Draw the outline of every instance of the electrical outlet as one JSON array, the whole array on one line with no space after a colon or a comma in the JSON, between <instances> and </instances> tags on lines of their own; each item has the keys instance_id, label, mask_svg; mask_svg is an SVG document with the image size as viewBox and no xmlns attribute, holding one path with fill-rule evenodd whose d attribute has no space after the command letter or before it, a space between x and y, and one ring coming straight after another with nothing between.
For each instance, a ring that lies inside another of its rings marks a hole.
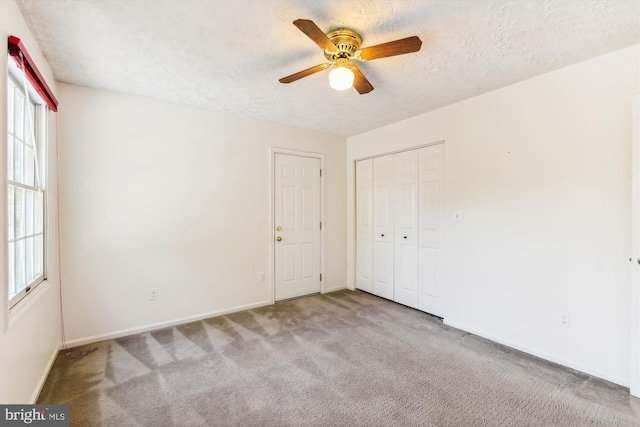
<instances>
[{"instance_id":1,"label":"electrical outlet","mask_svg":"<svg viewBox=\"0 0 640 427\"><path fill-rule=\"evenodd\" d=\"M568 314L561 314L558 319L558 325L561 327L570 328L570 315Z\"/></svg>"},{"instance_id":2,"label":"electrical outlet","mask_svg":"<svg viewBox=\"0 0 640 427\"><path fill-rule=\"evenodd\" d=\"M149 300L154 301L158 299L158 288L151 288L150 291L150 295Z\"/></svg>"}]
</instances>

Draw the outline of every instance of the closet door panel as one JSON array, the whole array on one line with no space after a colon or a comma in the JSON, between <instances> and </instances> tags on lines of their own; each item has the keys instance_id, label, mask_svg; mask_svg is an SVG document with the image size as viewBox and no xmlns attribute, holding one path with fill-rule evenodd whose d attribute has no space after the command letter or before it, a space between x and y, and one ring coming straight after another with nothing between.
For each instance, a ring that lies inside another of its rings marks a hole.
<instances>
[{"instance_id":1,"label":"closet door panel","mask_svg":"<svg viewBox=\"0 0 640 427\"><path fill-rule=\"evenodd\" d=\"M419 268L419 287L418 308L423 311L440 316L444 316L441 294L439 287L439 268L441 264L441 256L440 249L442 244L443 228L443 189L444 167L444 144L418 149L419 177Z\"/></svg>"},{"instance_id":2,"label":"closet door panel","mask_svg":"<svg viewBox=\"0 0 640 427\"><path fill-rule=\"evenodd\" d=\"M369 292L373 292L373 179L373 158L356 162L356 222L357 226L356 231L356 288Z\"/></svg>"},{"instance_id":3,"label":"closet door panel","mask_svg":"<svg viewBox=\"0 0 640 427\"><path fill-rule=\"evenodd\" d=\"M393 207L394 203L394 160L392 155L373 158L373 288L372 293L385 298L393 299L394 290L393 286L394 256L394 225L393 221L394 215Z\"/></svg>"},{"instance_id":4,"label":"closet door panel","mask_svg":"<svg viewBox=\"0 0 640 427\"><path fill-rule=\"evenodd\" d=\"M394 257L394 301L414 308L418 306L418 182L418 154L416 150L394 154L395 174L395 186L396 202L394 206L395 216Z\"/></svg>"}]
</instances>

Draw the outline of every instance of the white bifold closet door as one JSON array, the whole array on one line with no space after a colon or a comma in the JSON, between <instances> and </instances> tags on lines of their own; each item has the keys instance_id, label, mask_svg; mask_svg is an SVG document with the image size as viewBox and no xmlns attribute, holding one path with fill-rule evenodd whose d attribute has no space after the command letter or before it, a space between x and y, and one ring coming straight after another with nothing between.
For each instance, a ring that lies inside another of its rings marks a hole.
<instances>
[{"instance_id":1,"label":"white bifold closet door","mask_svg":"<svg viewBox=\"0 0 640 427\"><path fill-rule=\"evenodd\" d=\"M444 144L418 149L419 177L419 291L418 309L444 318L444 305L438 284L441 265L442 265L440 251L443 241L443 205L444 155Z\"/></svg>"},{"instance_id":2,"label":"white bifold closet door","mask_svg":"<svg viewBox=\"0 0 640 427\"><path fill-rule=\"evenodd\" d=\"M395 181L394 170L394 155L373 158L373 171L374 175L373 186L374 191L373 216L373 294L393 300L394 290L393 284L394 256L394 190Z\"/></svg>"},{"instance_id":3,"label":"white bifold closet door","mask_svg":"<svg viewBox=\"0 0 640 427\"><path fill-rule=\"evenodd\" d=\"M373 194L373 158L356 162L356 249L356 287L367 292L373 292Z\"/></svg>"},{"instance_id":4,"label":"white bifold closet door","mask_svg":"<svg viewBox=\"0 0 640 427\"><path fill-rule=\"evenodd\" d=\"M438 282L442 262L440 253L443 231L443 200L444 144L431 146L364 160L356 162L356 287L360 289L414 308L444 317L444 309Z\"/></svg>"},{"instance_id":5,"label":"white bifold closet door","mask_svg":"<svg viewBox=\"0 0 640 427\"><path fill-rule=\"evenodd\" d=\"M394 154L395 172L395 178L394 193L396 202L394 208L395 212L394 277L394 301L414 308L418 307L418 183L418 154L415 150Z\"/></svg>"}]
</instances>

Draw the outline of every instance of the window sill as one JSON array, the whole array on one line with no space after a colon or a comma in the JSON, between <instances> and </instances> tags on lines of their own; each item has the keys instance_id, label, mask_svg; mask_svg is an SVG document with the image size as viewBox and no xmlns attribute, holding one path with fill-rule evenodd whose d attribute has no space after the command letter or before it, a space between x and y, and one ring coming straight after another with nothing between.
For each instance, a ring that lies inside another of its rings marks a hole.
<instances>
[{"instance_id":1,"label":"window sill","mask_svg":"<svg viewBox=\"0 0 640 427\"><path fill-rule=\"evenodd\" d=\"M47 293L52 289L52 285L50 280L46 279L41 283L13 307L9 309L8 320L8 326L9 328L23 316L31 311L33 306L37 304L44 296Z\"/></svg>"}]
</instances>

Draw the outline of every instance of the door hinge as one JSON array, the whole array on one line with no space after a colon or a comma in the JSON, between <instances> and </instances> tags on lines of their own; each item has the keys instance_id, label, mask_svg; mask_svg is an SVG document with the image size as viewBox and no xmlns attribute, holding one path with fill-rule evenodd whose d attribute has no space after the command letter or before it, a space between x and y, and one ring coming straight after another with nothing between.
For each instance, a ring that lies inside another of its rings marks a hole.
<instances>
[{"instance_id":1,"label":"door hinge","mask_svg":"<svg viewBox=\"0 0 640 427\"><path fill-rule=\"evenodd\" d=\"M320 281L322 281L322 272L320 275Z\"/></svg>"},{"instance_id":2,"label":"door hinge","mask_svg":"<svg viewBox=\"0 0 640 427\"><path fill-rule=\"evenodd\" d=\"M320 169L320 177L322 177L322 169Z\"/></svg>"},{"instance_id":3,"label":"door hinge","mask_svg":"<svg viewBox=\"0 0 640 427\"><path fill-rule=\"evenodd\" d=\"M322 221L320 221L320 229L322 229Z\"/></svg>"}]
</instances>

